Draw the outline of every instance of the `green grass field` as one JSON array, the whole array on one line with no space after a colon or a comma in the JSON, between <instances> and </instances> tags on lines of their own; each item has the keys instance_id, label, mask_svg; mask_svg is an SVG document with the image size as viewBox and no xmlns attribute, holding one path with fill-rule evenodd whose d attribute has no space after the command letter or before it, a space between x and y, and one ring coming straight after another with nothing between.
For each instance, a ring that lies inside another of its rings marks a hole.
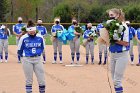
<instances>
[{"instance_id":1,"label":"green grass field","mask_svg":"<svg viewBox=\"0 0 140 93\"><path fill-rule=\"evenodd\" d=\"M11 35L8 40L9 41L9 45L16 45L16 37L13 35ZM51 38L50 40L51 36L49 34L46 39L46 43L45 41L46 45L52 45ZM81 36L80 41L81 45L82 43L83 38ZM138 44L137 43L135 39L134 41L134 45ZM69 44L69 43L70 42L66 43Z\"/></svg>"}]
</instances>

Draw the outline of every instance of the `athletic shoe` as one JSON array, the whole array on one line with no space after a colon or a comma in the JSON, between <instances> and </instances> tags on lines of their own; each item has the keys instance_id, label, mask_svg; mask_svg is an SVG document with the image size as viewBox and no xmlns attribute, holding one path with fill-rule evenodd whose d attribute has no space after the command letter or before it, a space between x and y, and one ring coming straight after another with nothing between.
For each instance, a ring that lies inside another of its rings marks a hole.
<instances>
[{"instance_id":1,"label":"athletic shoe","mask_svg":"<svg viewBox=\"0 0 140 93\"><path fill-rule=\"evenodd\" d=\"M21 61L18 61L18 63L21 63Z\"/></svg>"},{"instance_id":2,"label":"athletic shoe","mask_svg":"<svg viewBox=\"0 0 140 93\"><path fill-rule=\"evenodd\" d=\"M77 60L76 64L80 64L79 60L78 62Z\"/></svg>"},{"instance_id":3,"label":"athletic shoe","mask_svg":"<svg viewBox=\"0 0 140 93\"><path fill-rule=\"evenodd\" d=\"M140 63L139 63L137 64L136 65L136 66L140 66Z\"/></svg>"},{"instance_id":4,"label":"athletic shoe","mask_svg":"<svg viewBox=\"0 0 140 93\"><path fill-rule=\"evenodd\" d=\"M91 62L91 64L94 64L94 62Z\"/></svg>"},{"instance_id":5,"label":"athletic shoe","mask_svg":"<svg viewBox=\"0 0 140 93\"><path fill-rule=\"evenodd\" d=\"M101 65L102 62L99 62L98 65Z\"/></svg>"},{"instance_id":6,"label":"athletic shoe","mask_svg":"<svg viewBox=\"0 0 140 93\"><path fill-rule=\"evenodd\" d=\"M103 65L106 65L106 63L103 63Z\"/></svg>"},{"instance_id":7,"label":"athletic shoe","mask_svg":"<svg viewBox=\"0 0 140 93\"><path fill-rule=\"evenodd\" d=\"M131 65L134 65L134 62L131 62Z\"/></svg>"},{"instance_id":8,"label":"athletic shoe","mask_svg":"<svg viewBox=\"0 0 140 93\"><path fill-rule=\"evenodd\" d=\"M71 61L71 64L74 64L74 61Z\"/></svg>"},{"instance_id":9,"label":"athletic shoe","mask_svg":"<svg viewBox=\"0 0 140 93\"><path fill-rule=\"evenodd\" d=\"M56 64L56 61L53 61L52 64Z\"/></svg>"},{"instance_id":10,"label":"athletic shoe","mask_svg":"<svg viewBox=\"0 0 140 93\"><path fill-rule=\"evenodd\" d=\"M46 61L43 61L43 64L46 64Z\"/></svg>"},{"instance_id":11,"label":"athletic shoe","mask_svg":"<svg viewBox=\"0 0 140 93\"><path fill-rule=\"evenodd\" d=\"M62 60L61 62L60 60L60 64L63 64Z\"/></svg>"},{"instance_id":12,"label":"athletic shoe","mask_svg":"<svg viewBox=\"0 0 140 93\"><path fill-rule=\"evenodd\" d=\"M5 64L6 63L9 61L5 60Z\"/></svg>"},{"instance_id":13,"label":"athletic shoe","mask_svg":"<svg viewBox=\"0 0 140 93\"><path fill-rule=\"evenodd\" d=\"M2 61L4 60L0 60L0 63L4 62Z\"/></svg>"}]
</instances>

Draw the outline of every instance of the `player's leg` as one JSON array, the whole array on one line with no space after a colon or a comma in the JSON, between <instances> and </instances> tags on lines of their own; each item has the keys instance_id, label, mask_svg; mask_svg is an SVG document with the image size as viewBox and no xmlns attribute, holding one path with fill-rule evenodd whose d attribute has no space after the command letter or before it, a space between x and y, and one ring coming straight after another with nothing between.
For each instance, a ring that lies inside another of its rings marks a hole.
<instances>
[{"instance_id":1,"label":"player's leg","mask_svg":"<svg viewBox=\"0 0 140 93\"><path fill-rule=\"evenodd\" d=\"M129 61L128 56L128 51L120 53L117 53L117 56L115 58L117 59L116 62L114 76L114 85L116 93L123 93L122 81L124 73L125 70L128 62Z\"/></svg>"},{"instance_id":2,"label":"player's leg","mask_svg":"<svg viewBox=\"0 0 140 93\"><path fill-rule=\"evenodd\" d=\"M37 78L37 79L39 86L39 92L41 93L45 93L45 74L43 64L41 61L42 60L38 61L38 62L34 64L34 71Z\"/></svg>"},{"instance_id":3,"label":"player's leg","mask_svg":"<svg viewBox=\"0 0 140 93\"><path fill-rule=\"evenodd\" d=\"M3 41L4 40L0 39L0 62L3 62Z\"/></svg>"},{"instance_id":4,"label":"player's leg","mask_svg":"<svg viewBox=\"0 0 140 93\"><path fill-rule=\"evenodd\" d=\"M71 63L72 65L74 63L75 51L75 45L74 41L70 41L70 45L71 55L72 60Z\"/></svg>"},{"instance_id":5,"label":"player's leg","mask_svg":"<svg viewBox=\"0 0 140 93\"><path fill-rule=\"evenodd\" d=\"M45 64L46 63L46 59L45 48L42 54L43 58L43 63Z\"/></svg>"},{"instance_id":6,"label":"player's leg","mask_svg":"<svg viewBox=\"0 0 140 93\"><path fill-rule=\"evenodd\" d=\"M89 43L91 42L89 42L87 43L85 49L86 47L86 64L88 64L89 58L89 49L90 51L89 47L90 49L90 44Z\"/></svg>"},{"instance_id":7,"label":"player's leg","mask_svg":"<svg viewBox=\"0 0 140 93\"><path fill-rule=\"evenodd\" d=\"M53 44L54 54L54 61L51 63L55 64L57 59L57 40L56 38L54 42L53 40Z\"/></svg>"},{"instance_id":8,"label":"player's leg","mask_svg":"<svg viewBox=\"0 0 140 93\"><path fill-rule=\"evenodd\" d=\"M26 93L32 93L32 89L33 79L33 64L28 62L28 60L27 62L28 58L23 58L22 60L23 68L26 80Z\"/></svg>"},{"instance_id":9,"label":"player's leg","mask_svg":"<svg viewBox=\"0 0 140 93\"><path fill-rule=\"evenodd\" d=\"M103 49L103 45L101 45L103 44L99 45L99 64L98 62L99 66L102 62L102 55Z\"/></svg>"},{"instance_id":10,"label":"player's leg","mask_svg":"<svg viewBox=\"0 0 140 93\"><path fill-rule=\"evenodd\" d=\"M21 60L20 55L16 54L18 55L18 63L21 63ZM18 37L16 40L16 44L18 45L19 41Z\"/></svg>"},{"instance_id":11,"label":"player's leg","mask_svg":"<svg viewBox=\"0 0 140 93\"><path fill-rule=\"evenodd\" d=\"M8 39L4 40L4 46L5 58L5 62L8 62L8 40L6 40Z\"/></svg>"},{"instance_id":12,"label":"player's leg","mask_svg":"<svg viewBox=\"0 0 140 93\"><path fill-rule=\"evenodd\" d=\"M59 52L60 64L64 63L62 61L62 42L58 41L58 50Z\"/></svg>"},{"instance_id":13,"label":"player's leg","mask_svg":"<svg viewBox=\"0 0 140 93\"><path fill-rule=\"evenodd\" d=\"M136 66L140 66L140 43L137 44L138 50L138 55L139 61L136 65Z\"/></svg>"},{"instance_id":14,"label":"player's leg","mask_svg":"<svg viewBox=\"0 0 140 93\"><path fill-rule=\"evenodd\" d=\"M129 52L131 60L131 64L135 64L133 62L134 58L133 49L133 40L130 40L130 48Z\"/></svg>"},{"instance_id":15,"label":"player's leg","mask_svg":"<svg viewBox=\"0 0 140 93\"><path fill-rule=\"evenodd\" d=\"M43 58L43 62L45 65L46 61L46 57L45 48L42 54ZM44 40L46 43L45 37Z\"/></svg>"},{"instance_id":16,"label":"player's leg","mask_svg":"<svg viewBox=\"0 0 140 93\"><path fill-rule=\"evenodd\" d=\"M107 53L108 55L107 51L108 53L107 45L104 45L104 61L103 65L105 65L107 61L108 56Z\"/></svg>"},{"instance_id":17,"label":"player's leg","mask_svg":"<svg viewBox=\"0 0 140 93\"><path fill-rule=\"evenodd\" d=\"M77 61L76 63L78 64L79 63L80 55L80 50L79 52L80 48L80 38L78 38L75 42L75 48Z\"/></svg>"},{"instance_id":18,"label":"player's leg","mask_svg":"<svg viewBox=\"0 0 140 93\"><path fill-rule=\"evenodd\" d=\"M91 59L91 63L94 64L94 42L90 42L90 46L89 50L90 48Z\"/></svg>"},{"instance_id":19,"label":"player's leg","mask_svg":"<svg viewBox=\"0 0 140 93\"><path fill-rule=\"evenodd\" d=\"M111 53L110 62L110 67L112 79L114 82L114 76L116 63L115 57L115 53Z\"/></svg>"}]
</instances>

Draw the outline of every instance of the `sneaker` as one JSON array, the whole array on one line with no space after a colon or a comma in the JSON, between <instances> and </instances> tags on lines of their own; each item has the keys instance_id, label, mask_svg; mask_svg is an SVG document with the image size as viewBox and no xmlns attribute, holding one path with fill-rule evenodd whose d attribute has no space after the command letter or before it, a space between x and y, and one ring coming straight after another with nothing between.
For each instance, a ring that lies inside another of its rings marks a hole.
<instances>
[{"instance_id":1,"label":"sneaker","mask_svg":"<svg viewBox=\"0 0 140 93\"><path fill-rule=\"evenodd\" d=\"M21 61L18 61L18 63L21 63Z\"/></svg>"},{"instance_id":2,"label":"sneaker","mask_svg":"<svg viewBox=\"0 0 140 93\"><path fill-rule=\"evenodd\" d=\"M91 62L91 64L94 64L94 62Z\"/></svg>"},{"instance_id":3,"label":"sneaker","mask_svg":"<svg viewBox=\"0 0 140 93\"><path fill-rule=\"evenodd\" d=\"M2 61L4 60L0 60L0 63L4 62Z\"/></svg>"},{"instance_id":4,"label":"sneaker","mask_svg":"<svg viewBox=\"0 0 140 93\"><path fill-rule=\"evenodd\" d=\"M43 61L43 64L46 64L46 61Z\"/></svg>"},{"instance_id":5,"label":"sneaker","mask_svg":"<svg viewBox=\"0 0 140 93\"><path fill-rule=\"evenodd\" d=\"M103 63L103 65L106 65L106 63Z\"/></svg>"},{"instance_id":6,"label":"sneaker","mask_svg":"<svg viewBox=\"0 0 140 93\"><path fill-rule=\"evenodd\" d=\"M80 64L79 60L78 62L77 60L76 64Z\"/></svg>"},{"instance_id":7,"label":"sneaker","mask_svg":"<svg viewBox=\"0 0 140 93\"><path fill-rule=\"evenodd\" d=\"M101 65L102 62L99 62L98 65Z\"/></svg>"},{"instance_id":8,"label":"sneaker","mask_svg":"<svg viewBox=\"0 0 140 93\"><path fill-rule=\"evenodd\" d=\"M134 65L134 62L131 62L131 65Z\"/></svg>"},{"instance_id":9,"label":"sneaker","mask_svg":"<svg viewBox=\"0 0 140 93\"><path fill-rule=\"evenodd\" d=\"M63 64L62 60L61 62L60 60L60 64Z\"/></svg>"},{"instance_id":10,"label":"sneaker","mask_svg":"<svg viewBox=\"0 0 140 93\"><path fill-rule=\"evenodd\" d=\"M139 63L137 64L136 65L136 66L140 66L140 63Z\"/></svg>"},{"instance_id":11,"label":"sneaker","mask_svg":"<svg viewBox=\"0 0 140 93\"><path fill-rule=\"evenodd\" d=\"M71 61L71 64L74 64L74 61Z\"/></svg>"},{"instance_id":12,"label":"sneaker","mask_svg":"<svg viewBox=\"0 0 140 93\"><path fill-rule=\"evenodd\" d=\"M5 64L6 63L9 61L5 60Z\"/></svg>"},{"instance_id":13,"label":"sneaker","mask_svg":"<svg viewBox=\"0 0 140 93\"><path fill-rule=\"evenodd\" d=\"M53 61L52 64L56 64L56 61Z\"/></svg>"}]
</instances>

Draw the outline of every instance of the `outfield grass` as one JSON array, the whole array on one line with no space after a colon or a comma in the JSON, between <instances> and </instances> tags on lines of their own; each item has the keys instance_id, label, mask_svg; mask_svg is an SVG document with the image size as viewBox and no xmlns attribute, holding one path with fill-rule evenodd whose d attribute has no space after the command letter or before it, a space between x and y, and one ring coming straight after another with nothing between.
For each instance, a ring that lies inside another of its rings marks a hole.
<instances>
[{"instance_id":1,"label":"outfield grass","mask_svg":"<svg viewBox=\"0 0 140 93\"><path fill-rule=\"evenodd\" d=\"M11 35L8 40L9 41L9 45L16 45L16 37L13 35ZM52 45L51 38L50 40L51 37L52 36L48 35L45 42L47 46L48 45ZM83 39L81 35L80 40L80 44L82 44L82 41ZM134 41L134 45L138 44L137 43L135 39ZM69 44L69 43L70 42L66 43Z\"/></svg>"}]
</instances>

